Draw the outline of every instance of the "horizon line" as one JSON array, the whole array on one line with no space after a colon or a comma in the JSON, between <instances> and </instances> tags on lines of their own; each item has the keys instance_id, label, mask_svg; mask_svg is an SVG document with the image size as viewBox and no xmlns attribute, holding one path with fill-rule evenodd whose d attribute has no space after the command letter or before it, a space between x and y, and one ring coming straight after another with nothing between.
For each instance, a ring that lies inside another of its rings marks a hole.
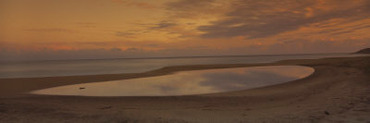
<instances>
[{"instance_id":1,"label":"horizon line","mask_svg":"<svg viewBox=\"0 0 370 123\"><path fill-rule=\"evenodd\" d=\"M289 54L262 54L244 55L231 55L233 54L227 55L203 55L185 56L160 56L142 57L126 57L108 58L85 58L77 59L79 58L73 59L55 59L33 60L7 60L1 61L0 59L0 63L7 63L12 62L10 63L19 62L38 62L57 61L72 61L77 60L75 61L94 60L110 60L129 59L172 59L191 58L209 58L228 57L248 57L267 56L281 56L300 55L313 55L318 54L316 55L323 54L352 54L348 52L334 52L332 53L307 53Z\"/></svg>"}]
</instances>

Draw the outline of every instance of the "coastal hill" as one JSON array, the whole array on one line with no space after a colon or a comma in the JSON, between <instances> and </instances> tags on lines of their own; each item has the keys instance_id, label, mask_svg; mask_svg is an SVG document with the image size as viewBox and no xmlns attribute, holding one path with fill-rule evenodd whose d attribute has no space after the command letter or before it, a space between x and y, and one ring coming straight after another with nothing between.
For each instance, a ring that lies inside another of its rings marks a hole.
<instances>
[{"instance_id":1,"label":"coastal hill","mask_svg":"<svg viewBox=\"0 0 370 123\"><path fill-rule=\"evenodd\" d=\"M354 53L359 54L370 54L370 48L366 48L361 50L360 50Z\"/></svg>"}]
</instances>

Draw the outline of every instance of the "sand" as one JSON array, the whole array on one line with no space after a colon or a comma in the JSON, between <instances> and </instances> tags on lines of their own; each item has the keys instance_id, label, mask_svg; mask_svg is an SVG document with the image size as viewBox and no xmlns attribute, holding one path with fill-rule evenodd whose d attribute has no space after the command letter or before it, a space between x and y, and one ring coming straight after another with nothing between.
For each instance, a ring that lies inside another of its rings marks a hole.
<instances>
[{"instance_id":1,"label":"sand","mask_svg":"<svg viewBox=\"0 0 370 123\"><path fill-rule=\"evenodd\" d=\"M360 122L365 123L370 121L370 57L355 57L353 58L335 58L315 59L287 60L273 63L255 64L208 65L173 66L143 73L78 76L62 77L30 78L0 79L0 122L119 122L168 122L172 123L181 122L208 122L212 123L241 122ZM268 65L301 65L315 68L315 73L306 78L282 84L254 89L240 91L210 94L182 96L154 97L89 97L67 96L44 96L27 94L29 91L64 85L82 83L133 78L155 76L170 74L179 71L222 68L257 66L265 66Z\"/></svg>"}]
</instances>

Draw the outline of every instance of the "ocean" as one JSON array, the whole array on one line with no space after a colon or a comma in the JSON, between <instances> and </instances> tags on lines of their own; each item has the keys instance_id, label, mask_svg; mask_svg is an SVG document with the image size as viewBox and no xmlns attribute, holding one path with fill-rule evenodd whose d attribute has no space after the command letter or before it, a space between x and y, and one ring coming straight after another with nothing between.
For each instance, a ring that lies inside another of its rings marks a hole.
<instances>
[{"instance_id":1,"label":"ocean","mask_svg":"<svg viewBox=\"0 0 370 123\"><path fill-rule=\"evenodd\" d=\"M0 65L0 78L30 78L41 77L64 76L89 75L107 74L128 73L135 73L144 72L157 69L168 66L181 65L189 65L212 64L231 64L262 63L266 63L290 59L314 59L318 58L341 57L346 57L363 56L359 54L354 54L336 53L334 54L316 54L282 55L264 55L242 56L215 56L193 57L184 57L162 58L132 58L110 59L81 60L71 60L49 61L39 61L17 62L2 62Z\"/></svg>"}]
</instances>

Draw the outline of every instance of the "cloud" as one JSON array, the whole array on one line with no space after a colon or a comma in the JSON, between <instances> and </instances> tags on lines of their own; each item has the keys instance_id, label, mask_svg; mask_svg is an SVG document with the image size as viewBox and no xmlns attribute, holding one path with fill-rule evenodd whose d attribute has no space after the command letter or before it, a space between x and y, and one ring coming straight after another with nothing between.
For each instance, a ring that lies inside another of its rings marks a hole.
<instances>
[{"instance_id":1,"label":"cloud","mask_svg":"<svg viewBox=\"0 0 370 123\"><path fill-rule=\"evenodd\" d=\"M134 48L128 48L124 51L131 52L137 52L142 51L142 49L136 48L132 47Z\"/></svg>"},{"instance_id":2,"label":"cloud","mask_svg":"<svg viewBox=\"0 0 370 123\"><path fill-rule=\"evenodd\" d=\"M75 32L73 30L62 28L32 28L30 29L26 29L26 31L39 32L57 32L70 33Z\"/></svg>"},{"instance_id":3,"label":"cloud","mask_svg":"<svg viewBox=\"0 0 370 123\"><path fill-rule=\"evenodd\" d=\"M81 27L88 28L95 28L97 25L97 23L89 22L79 22L75 23L75 24Z\"/></svg>"},{"instance_id":4,"label":"cloud","mask_svg":"<svg viewBox=\"0 0 370 123\"><path fill-rule=\"evenodd\" d=\"M251 38L261 38L276 35L285 32L296 30L301 27L327 20L338 18L343 18L353 20L366 18L370 17L369 13L370 7L369 1L354 2L348 1L345 2L331 1L330 5L329 10L320 8L318 1L293 1L289 0L281 1L265 1L243 0L235 3L234 4L235 9L228 13L226 19L221 19L212 23L211 25L201 26L197 29L205 33L201 37L208 38L219 38L221 37L226 38L238 36L245 36Z\"/></svg>"},{"instance_id":5,"label":"cloud","mask_svg":"<svg viewBox=\"0 0 370 123\"><path fill-rule=\"evenodd\" d=\"M177 24L170 22L166 21L162 21L160 22L153 27L149 28L152 29L161 29L171 27L178 25Z\"/></svg>"},{"instance_id":6,"label":"cloud","mask_svg":"<svg viewBox=\"0 0 370 123\"><path fill-rule=\"evenodd\" d=\"M230 5L230 3L235 0L226 0L228 1L222 0L177 0L179 1L170 2L166 4L166 8L169 12L169 17L172 19L201 19L203 20L209 17L213 18L217 15L222 15L229 9Z\"/></svg>"},{"instance_id":7,"label":"cloud","mask_svg":"<svg viewBox=\"0 0 370 123\"><path fill-rule=\"evenodd\" d=\"M180 11L191 11L195 9L199 9L204 8L208 6L214 2L216 1L214 0L178 0L180 1L172 2L167 3L167 9L171 10Z\"/></svg>"},{"instance_id":8,"label":"cloud","mask_svg":"<svg viewBox=\"0 0 370 123\"><path fill-rule=\"evenodd\" d=\"M370 25L359 25L361 26L353 27L351 28L346 30L340 31L336 31L331 33L330 35L339 35L348 33L352 33L356 31L357 30L366 29L370 29Z\"/></svg>"},{"instance_id":9,"label":"cloud","mask_svg":"<svg viewBox=\"0 0 370 123\"><path fill-rule=\"evenodd\" d=\"M112 48L109 50L119 52L123 50L119 48Z\"/></svg>"},{"instance_id":10,"label":"cloud","mask_svg":"<svg viewBox=\"0 0 370 123\"><path fill-rule=\"evenodd\" d=\"M158 7L154 5L146 2L140 2L133 0L112 0L112 2L125 5L130 6L137 7L145 9L154 9Z\"/></svg>"},{"instance_id":11,"label":"cloud","mask_svg":"<svg viewBox=\"0 0 370 123\"><path fill-rule=\"evenodd\" d=\"M115 34L116 36L123 37L130 36L134 35L134 33L126 32L117 31Z\"/></svg>"},{"instance_id":12,"label":"cloud","mask_svg":"<svg viewBox=\"0 0 370 123\"><path fill-rule=\"evenodd\" d=\"M303 53L322 53L349 52L347 53L353 52L360 49L365 48L370 46L370 42L366 39L361 39L355 40L357 39L338 40L330 38L326 39L318 40L317 39L313 41L305 39L293 39L282 41L279 42L266 47L267 51L267 52L284 53L284 54L289 53L296 53L300 54Z\"/></svg>"}]
</instances>

